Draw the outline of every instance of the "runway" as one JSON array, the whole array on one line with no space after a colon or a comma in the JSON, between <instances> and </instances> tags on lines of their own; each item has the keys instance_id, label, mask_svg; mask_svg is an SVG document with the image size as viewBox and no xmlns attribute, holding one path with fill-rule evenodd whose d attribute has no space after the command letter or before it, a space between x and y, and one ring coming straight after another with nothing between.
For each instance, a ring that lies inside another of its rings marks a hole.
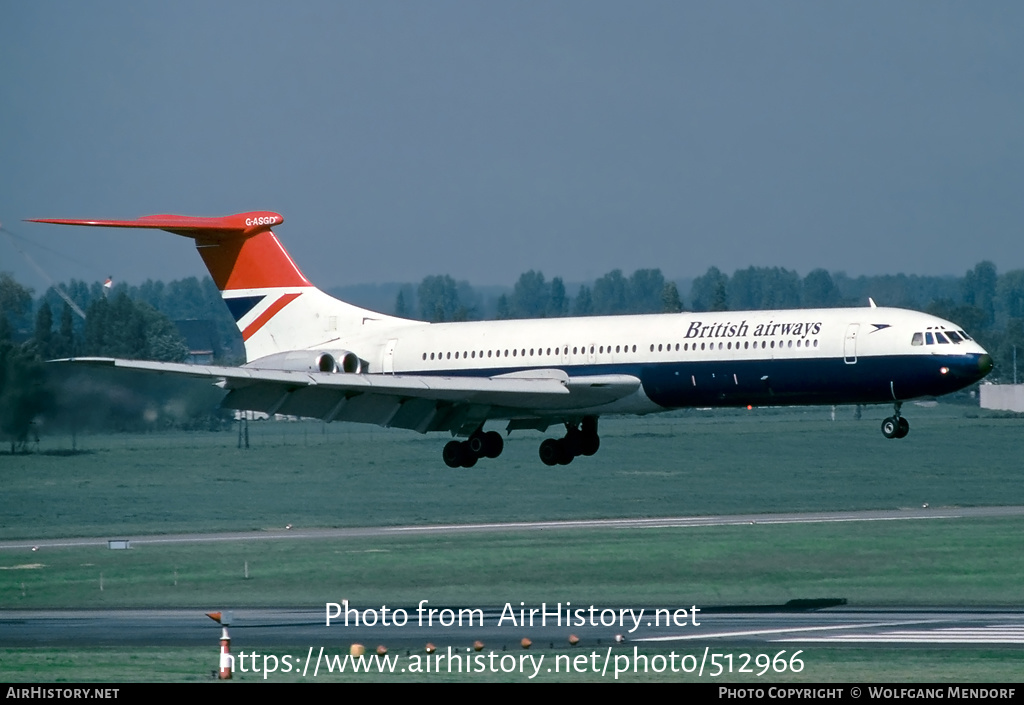
<instances>
[{"instance_id":1,"label":"runway","mask_svg":"<svg viewBox=\"0 0 1024 705\"><path fill-rule=\"evenodd\" d=\"M50 547L105 546L109 540L130 540L133 545L207 543L261 540L303 540L375 537L398 534L441 535L459 533L550 531L581 529L629 529L676 528L762 524L801 524L914 520L934 520L968 518L1024 516L1024 506L994 506L990 507L926 507L879 510L761 514L627 519L612 519L498 523L334 528L270 528L260 531L142 536L112 535L105 537L9 540L0 542L0 550L30 550Z\"/></svg>"},{"instance_id":2,"label":"runway","mask_svg":"<svg viewBox=\"0 0 1024 705\"><path fill-rule=\"evenodd\" d=\"M463 619L463 624L418 623L417 605L388 606L392 617L404 610L408 620L403 625L345 626L343 619L327 626L324 609L239 609L230 616L233 648L310 646L343 649L354 642L415 650L428 643L466 649L479 640L492 649L518 649L524 636L538 646L569 647L569 635L578 636L580 648L626 644L690 649L717 644L796 648L813 645L859 644L921 646L950 645L1024 645L1024 610L859 609L841 608L813 611L788 611L782 608L738 611L725 607L700 607L694 624L688 616L684 626L656 621L678 609L674 606L659 614L654 606L626 608L636 610L619 623L617 606L595 606L594 621L581 626L554 618L556 605L546 605L550 616L543 622L535 615L533 626L502 618L502 608L474 608L482 619ZM167 610L104 610L0 611L0 647L165 646L216 645L221 627L198 609ZM361 614L378 606L355 606ZM633 619L643 609L639 624Z\"/></svg>"}]
</instances>

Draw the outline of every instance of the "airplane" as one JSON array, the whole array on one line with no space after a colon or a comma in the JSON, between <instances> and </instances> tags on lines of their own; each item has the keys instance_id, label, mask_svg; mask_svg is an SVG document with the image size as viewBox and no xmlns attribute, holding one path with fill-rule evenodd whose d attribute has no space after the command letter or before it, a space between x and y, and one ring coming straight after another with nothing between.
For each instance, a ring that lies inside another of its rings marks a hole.
<instances>
[{"instance_id":1,"label":"airplane","mask_svg":"<svg viewBox=\"0 0 1024 705\"><path fill-rule=\"evenodd\" d=\"M690 407L738 407L891 403L895 412L881 423L885 438L904 438L910 428L900 409L907 400L952 393L982 379L993 369L992 357L958 325L925 313L877 306L854 308L703 312L443 323L429 323L380 314L332 298L308 282L273 232L284 217L268 210L217 217L154 215L131 220L30 219L42 223L103 227L161 229L193 240L243 337L247 363L234 367L82 357L73 362L211 379L226 391L223 408L365 423L453 435L441 454L449 467L473 467L480 458L497 458L505 446L501 433L484 429L487 421L507 421L506 432L565 425L565 436L543 440L538 450L545 465L567 465L580 455L591 456L599 450L598 418L605 415L646 414Z\"/></svg>"}]
</instances>

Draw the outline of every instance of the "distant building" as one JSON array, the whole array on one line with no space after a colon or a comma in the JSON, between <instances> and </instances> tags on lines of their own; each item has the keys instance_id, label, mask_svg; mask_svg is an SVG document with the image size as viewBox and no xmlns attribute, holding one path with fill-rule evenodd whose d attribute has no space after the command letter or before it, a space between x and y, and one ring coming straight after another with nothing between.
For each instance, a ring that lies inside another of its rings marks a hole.
<instances>
[{"instance_id":1,"label":"distant building","mask_svg":"<svg viewBox=\"0 0 1024 705\"><path fill-rule=\"evenodd\" d=\"M980 407L988 409L1018 412L1024 412L1024 384L1010 385L982 384L980 388Z\"/></svg>"}]
</instances>

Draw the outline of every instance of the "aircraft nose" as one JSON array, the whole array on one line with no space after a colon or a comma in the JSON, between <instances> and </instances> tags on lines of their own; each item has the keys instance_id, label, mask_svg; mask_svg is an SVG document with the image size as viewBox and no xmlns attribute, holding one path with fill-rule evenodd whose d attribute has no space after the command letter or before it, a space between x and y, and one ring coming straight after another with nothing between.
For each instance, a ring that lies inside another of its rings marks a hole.
<instances>
[{"instance_id":1,"label":"aircraft nose","mask_svg":"<svg viewBox=\"0 0 1024 705\"><path fill-rule=\"evenodd\" d=\"M994 364L991 355L984 353L978 357L977 366L979 374L979 378L986 376L993 368Z\"/></svg>"},{"instance_id":2,"label":"aircraft nose","mask_svg":"<svg viewBox=\"0 0 1024 705\"><path fill-rule=\"evenodd\" d=\"M941 375L960 381L960 384L970 384L984 378L993 368L994 364L991 356L987 352L975 355L970 355L943 366L939 370Z\"/></svg>"}]
</instances>

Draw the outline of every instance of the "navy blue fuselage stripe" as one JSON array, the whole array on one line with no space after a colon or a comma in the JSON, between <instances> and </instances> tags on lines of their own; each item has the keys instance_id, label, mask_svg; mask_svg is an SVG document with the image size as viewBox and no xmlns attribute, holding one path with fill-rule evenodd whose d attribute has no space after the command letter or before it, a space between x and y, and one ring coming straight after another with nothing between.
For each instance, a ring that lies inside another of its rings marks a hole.
<instances>
[{"instance_id":1,"label":"navy blue fuselage stripe","mask_svg":"<svg viewBox=\"0 0 1024 705\"><path fill-rule=\"evenodd\" d=\"M944 395L966 387L984 377L979 354L964 355L911 355L859 356L856 363L848 364L841 358L683 361L599 365L534 365L535 369L561 369L571 376L626 374L640 378L645 395L664 408L704 407L771 406L821 404L880 403ZM451 369L410 372L416 374L452 376L491 376L523 371L523 366L481 370Z\"/></svg>"},{"instance_id":2,"label":"navy blue fuselage stripe","mask_svg":"<svg viewBox=\"0 0 1024 705\"><path fill-rule=\"evenodd\" d=\"M236 322L249 312L260 302L267 296L263 295L257 295L255 296L248 296L229 298L224 299L226 304L234 318Z\"/></svg>"}]
</instances>

